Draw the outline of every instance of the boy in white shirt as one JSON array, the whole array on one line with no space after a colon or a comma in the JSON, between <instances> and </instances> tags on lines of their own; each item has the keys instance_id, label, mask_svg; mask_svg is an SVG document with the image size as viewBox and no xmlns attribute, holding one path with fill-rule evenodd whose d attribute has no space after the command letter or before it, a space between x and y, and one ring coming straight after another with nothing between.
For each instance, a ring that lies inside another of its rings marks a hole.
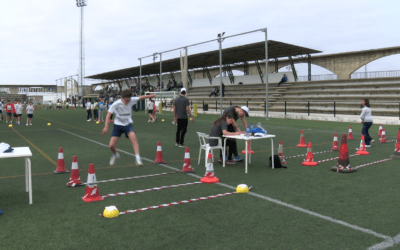
<instances>
[{"instance_id":1,"label":"boy in white shirt","mask_svg":"<svg viewBox=\"0 0 400 250\"><path fill-rule=\"evenodd\" d=\"M22 111L23 107L19 100L18 100L17 104L14 105L15 111L16 111L17 119L17 125L21 125L21 123Z\"/></svg>"},{"instance_id":2,"label":"boy in white shirt","mask_svg":"<svg viewBox=\"0 0 400 250\"><path fill-rule=\"evenodd\" d=\"M31 101L29 101L29 103L27 107L26 108L27 118L26 125L27 127L29 122L29 125L32 125L32 120L33 116L34 108Z\"/></svg>"},{"instance_id":3,"label":"boy in white shirt","mask_svg":"<svg viewBox=\"0 0 400 250\"><path fill-rule=\"evenodd\" d=\"M106 134L108 130L109 121L112 114L115 113L114 124L114 128L110 140L109 147L113 154L110 160L110 165L114 165L115 161L121 156L117 153L116 144L122 134L125 133L126 137L130 139L132 143L136 158L136 166L140 166L143 165L140 158L138 142L134 131L132 125L133 122L131 117L132 115L132 106L136 104L140 100L151 98L155 97L156 94L137 97L132 97L132 92L129 90L124 90L121 95L121 99L113 103L108 112L106 118L105 125L103 129L102 134Z\"/></svg>"},{"instance_id":4,"label":"boy in white shirt","mask_svg":"<svg viewBox=\"0 0 400 250\"><path fill-rule=\"evenodd\" d=\"M87 121L91 121L92 114L91 109L91 100L92 99L88 98L85 106L86 106L87 117Z\"/></svg>"},{"instance_id":5,"label":"boy in white shirt","mask_svg":"<svg viewBox=\"0 0 400 250\"><path fill-rule=\"evenodd\" d=\"M148 122L154 122L154 119L152 114L153 112L153 103L151 99L149 99L147 104L146 108L148 112L149 118Z\"/></svg>"}]
</instances>

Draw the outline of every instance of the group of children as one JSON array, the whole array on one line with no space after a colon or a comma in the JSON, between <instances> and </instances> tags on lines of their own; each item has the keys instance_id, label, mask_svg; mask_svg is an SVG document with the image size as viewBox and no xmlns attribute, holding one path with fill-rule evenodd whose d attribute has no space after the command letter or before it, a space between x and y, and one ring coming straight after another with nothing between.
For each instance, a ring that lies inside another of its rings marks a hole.
<instances>
[{"instance_id":1,"label":"group of children","mask_svg":"<svg viewBox=\"0 0 400 250\"><path fill-rule=\"evenodd\" d=\"M85 105L85 109L87 113L87 121L91 121L92 115L92 109L93 111L94 121L97 122L104 122L105 120L104 113L104 109L106 106L107 112L113 103L113 100L111 99L110 98L106 104L104 103L104 99L100 98L97 101L96 99L92 105L91 98L87 98L86 101ZM111 118L108 122L112 122L112 116L111 114Z\"/></svg>"},{"instance_id":2,"label":"group of children","mask_svg":"<svg viewBox=\"0 0 400 250\"><path fill-rule=\"evenodd\" d=\"M9 102L11 101L7 100L7 104L3 105L2 101L1 103L0 101L0 112L1 120L3 120L3 108L4 108L6 115L6 124L8 123L12 124L15 120L16 121L16 125L21 125L21 124L22 111L25 107L27 116L26 126L31 125L32 125L32 120L33 116L34 108L31 101L24 107L19 100L15 100L14 104Z\"/></svg>"}]
</instances>

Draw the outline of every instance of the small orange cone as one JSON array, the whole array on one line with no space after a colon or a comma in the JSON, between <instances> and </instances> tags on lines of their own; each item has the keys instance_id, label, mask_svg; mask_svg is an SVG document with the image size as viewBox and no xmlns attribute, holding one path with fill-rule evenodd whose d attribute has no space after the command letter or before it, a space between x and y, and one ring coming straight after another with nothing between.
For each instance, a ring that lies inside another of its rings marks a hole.
<instances>
[{"instance_id":1,"label":"small orange cone","mask_svg":"<svg viewBox=\"0 0 400 250\"><path fill-rule=\"evenodd\" d=\"M212 154L210 153L208 153L208 155L206 171L205 177L204 177L199 180L203 183L207 183L210 184L219 182L219 179L214 175L214 171L212 159Z\"/></svg>"},{"instance_id":2,"label":"small orange cone","mask_svg":"<svg viewBox=\"0 0 400 250\"><path fill-rule=\"evenodd\" d=\"M181 171L185 173L195 173L194 169L191 166L190 156L189 147L186 147L185 154L184 162L183 167Z\"/></svg>"},{"instance_id":3,"label":"small orange cone","mask_svg":"<svg viewBox=\"0 0 400 250\"><path fill-rule=\"evenodd\" d=\"M252 154L256 153L255 152L251 150L250 143L250 141L247 141L247 147L250 153ZM242 154L244 154L248 153L248 151L247 153L245 149L244 151L243 149Z\"/></svg>"},{"instance_id":4,"label":"small orange cone","mask_svg":"<svg viewBox=\"0 0 400 250\"><path fill-rule=\"evenodd\" d=\"M157 150L155 162L160 164L164 164L165 163L163 159L162 150L161 143L162 142L158 141Z\"/></svg>"},{"instance_id":5,"label":"small orange cone","mask_svg":"<svg viewBox=\"0 0 400 250\"><path fill-rule=\"evenodd\" d=\"M351 126L349 127L348 138L346 139L350 140L353 140L354 138L353 139L352 127Z\"/></svg>"},{"instance_id":6,"label":"small orange cone","mask_svg":"<svg viewBox=\"0 0 400 250\"><path fill-rule=\"evenodd\" d=\"M69 182L67 184L68 187L83 186L84 186L80 179L78 166L77 157L75 156L73 156L71 170L71 174Z\"/></svg>"},{"instance_id":7,"label":"small orange cone","mask_svg":"<svg viewBox=\"0 0 400 250\"><path fill-rule=\"evenodd\" d=\"M362 135L360 145L360 147L356 153L356 154L361 155L369 155L370 153L366 151L365 143L364 139L365 141L364 137L365 139L364 135Z\"/></svg>"},{"instance_id":8,"label":"small orange cone","mask_svg":"<svg viewBox=\"0 0 400 250\"><path fill-rule=\"evenodd\" d=\"M86 192L84 196L82 197L81 197L83 201L87 202L91 202L104 200L104 198L103 197L99 195L99 191L97 186L97 182L95 174L94 166L93 164L89 164L88 176L87 183Z\"/></svg>"},{"instance_id":9,"label":"small orange cone","mask_svg":"<svg viewBox=\"0 0 400 250\"><path fill-rule=\"evenodd\" d=\"M394 153L390 158L400 159L400 129L399 129L397 137L396 144L395 148Z\"/></svg>"},{"instance_id":10,"label":"small orange cone","mask_svg":"<svg viewBox=\"0 0 400 250\"><path fill-rule=\"evenodd\" d=\"M382 135L381 133L380 143L387 143L386 134L385 129L382 129Z\"/></svg>"},{"instance_id":11,"label":"small orange cone","mask_svg":"<svg viewBox=\"0 0 400 250\"><path fill-rule=\"evenodd\" d=\"M378 131L378 135L381 136L383 128L382 124L380 124Z\"/></svg>"},{"instance_id":12,"label":"small orange cone","mask_svg":"<svg viewBox=\"0 0 400 250\"><path fill-rule=\"evenodd\" d=\"M335 133L334 136L332 148L333 151L339 151L338 142L337 133Z\"/></svg>"},{"instance_id":13,"label":"small orange cone","mask_svg":"<svg viewBox=\"0 0 400 250\"><path fill-rule=\"evenodd\" d=\"M298 147L307 147L306 143L305 145L304 131L302 129L299 143L297 146Z\"/></svg>"},{"instance_id":14,"label":"small orange cone","mask_svg":"<svg viewBox=\"0 0 400 250\"><path fill-rule=\"evenodd\" d=\"M307 166L316 166L318 163L313 160L313 157L312 146L311 142L309 142L307 150L307 155L305 160L300 164Z\"/></svg>"},{"instance_id":15,"label":"small orange cone","mask_svg":"<svg viewBox=\"0 0 400 250\"><path fill-rule=\"evenodd\" d=\"M62 146L61 148L60 146L58 156L57 167L55 171L54 172L55 174L68 173L70 172L65 168L65 164L64 159Z\"/></svg>"},{"instance_id":16,"label":"small orange cone","mask_svg":"<svg viewBox=\"0 0 400 250\"><path fill-rule=\"evenodd\" d=\"M283 144L281 140L279 143L278 154L278 156L283 156Z\"/></svg>"}]
</instances>

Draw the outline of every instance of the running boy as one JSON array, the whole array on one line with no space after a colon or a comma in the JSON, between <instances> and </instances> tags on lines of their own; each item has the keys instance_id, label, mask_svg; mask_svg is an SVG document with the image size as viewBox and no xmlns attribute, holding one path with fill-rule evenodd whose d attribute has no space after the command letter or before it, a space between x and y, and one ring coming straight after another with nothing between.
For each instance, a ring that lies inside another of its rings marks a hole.
<instances>
[{"instance_id":1,"label":"running boy","mask_svg":"<svg viewBox=\"0 0 400 250\"><path fill-rule=\"evenodd\" d=\"M29 125L32 125L32 120L33 116L34 108L31 101L30 100L26 108L27 118L26 125L27 127L29 122Z\"/></svg>"},{"instance_id":2,"label":"running boy","mask_svg":"<svg viewBox=\"0 0 400 250\"><path fill-rule=\"evenodd\" d=\"M113 103L108 112L106 117L105 126L101 134L106 134L108 131L109 121L112 114L115 113L114 126L109 145L110 149L113 154L110 160L110 165L114 165L116 160L121 156L117 153L116 144L123 132L126 136L131 140L136 157L136 166L140 166L143 165L140 158L138 141L137 140L136 135L132 126L132 106L136 104L138 100L155 97L155 94L151 95L147 95L138 97L132 97L132 92L129 90L124 90L121 95L121 99Z\"/></svg>"}]
</instances>

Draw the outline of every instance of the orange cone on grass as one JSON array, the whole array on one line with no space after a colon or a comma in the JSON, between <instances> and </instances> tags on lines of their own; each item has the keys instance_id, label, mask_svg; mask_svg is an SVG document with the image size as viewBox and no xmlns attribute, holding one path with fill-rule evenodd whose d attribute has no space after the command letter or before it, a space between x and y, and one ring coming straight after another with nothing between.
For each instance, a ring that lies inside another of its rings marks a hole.
<instances>
[{"instance_id":1,"label":"orange cone on grass","mask_svg":"<svg viewBox=\"0 0 400 250\"><path fill-rule=\"evenodd\" d=\"M381 136L383 128L382 124L380 124L378 131L378 135Z\"/></svg>"},{"instance_id":2,"label":"orange cone on grass","mask_svg":"<svg viewBox=\"0 0 400 250\"><path fill-rule=\"evenodd\" d=\"M346 139L350 140L353 140L354 138L353 139L352 127L351 126L349 127L348 138Z\"/></svg>"},{"instance_id":3,"label":"orange cone on grass","mask_svg":"<svg viewBox=\"0 0 400 250\"><path fill-rule=\"evenodd\" d=\"M395 148L393 156L392 154L391 156L392 160L393 158L396 159L400 159L400 128L398 132Z\"/></svg>"},{"instance_id":4,"label":"orange cone on grass","mask_svg":"<svg viewBox=\"0 0 400 250\"><path fill-rule=\"evenodd\" d=\"M100 197L99 191L97 185L97 180L95 175L94 164L89 164L88 176L87 183L86 192L84 196L82 197L81 197L83 201L87 202L91 202L104 200L104 199L101 195Z\"/></svg>"},{"instance_id":5,"label":"orange cone on grass","mask_svg":"<svg viewBox=\"0 0 400 250\"><path fill-rule=\"evenodd\" d=\"M185 154L184 162L183 167L181 171L185 173L195 173L194 167L193 169L191 165L190 156L189 147L186 147Z\"/></svg>"},{"instance_id":6,"label":"orange cone on grass","mask_svg":"<svg viewBox=\"0 0 400 250\"><path fill-rule=\"evenodd\" d=\"M334 136L332 148L333 151L339 151L338 142L337 133L335 133Z\"/></svg>"},{"instance_id":7,"label":"orange cone on grass","mask_svg":"<svg viewBox=\"0 0 400 250\"><path fill-rule=\"evenodd\" d=\"M247 141L247 146L248 152L246 152L246 149L242 151L242 154L245 154L249 152L252 154L256 153L255 152L251 150L250 143L250 141Z\"/></svg>"},{"instance_id":8,"label":"orange cone on grass","mask_svg":"<svg viewBox=\"0 0 400 250\"><path fill-rule=\"evenodd\" d=\"M382 135L381 133L380 143L387 143L386 134L385 129L382 129Z\"/></svg>"},{"instance_id":9,"label":"orange cone on grass","mask_svg":"<svg viewBox=\"0 0 400 250\"><path fill-rule=\"evenodd\" d=\"M307 155L305 160L300 164L307 166L316 166L318 163L313 160L313 157L312 146L311 142L309 142L307 150Z\"/></svg>"},{"instance_id":10,"label":"orange cone on grass","mask_svg":"<svg viewBox=\"0 0 400 250\"><path fill-rule=\"evenodd\" d=\"M297 147L307 147L306 143L305 145L304 131L302 130L301 132L299 144L298 143Z\"/></svg>"},{"instance_id":11,"label":"orange cone on grass","mask_svg":"<svg viewBox=\"0 0 400 250\"><path fill-rule=\"evenodd\" d=\"M155 162L161 164L165 163L163 159L162 150L161 143L162 142L158 141L157 150Z\"/></svg>"},{"instance_id":12,"label":"orange cone on grass","mask_svg":"<svg viewBox=\"0 0 400 250\"><path fill-rule=\"evenodd\" d=\"M57 165L57 167L55 171L54 172L55 174L68 173L70 172L65 168L65 163L63 154L63 150L61 146L59 149Z\"/></svg>"},{"instance_id":13,"label":"orange cone on grass","mask_svg":"<svg viewBox=\"0 0 400 250\"><path fill-rule=\"evenodd\" d=\"M279 143L278 153L278 157L279 156L282 162L282 165L285 166L286 166L287 163L286 162L283 151L283 144L281 140Z\"/></svg>"},{"instance_id":14,"label":"orange cone on grass","mask_svg":"<svg viewBox=\"0 0 400 250\"><path fill-rule=\"evenodd\" d=\"M213 165L212 158L212 154L210 153L208 153L207 162L206 173L204 177L199 180L203 183L207 183L210 184L219 182L219 179L216 177L215 177Z\"/></svg>"},{"instance_id":15,"label":"orange cone on grass","mask_svg":"<svg viewBox=\"0 0 400 250\"><path fill-rule=\"evenodd\" d=\"M342 136L341 142L339 155L337 165L332 167L331 170L344 173L349 173L357 171L355 169L351 169L350 165L348 147L346 137L346 136L344 133Z\"/></svg>"},{"instance_id":16,"label":"orange cone on grass","mask_svg":"<svg viewBox=\"0 0 400 250\"><path fill-rule=\"evenodd\" d=\"M71 170L71 174L69 182L67 184L68 187L82 186L85 185L81 182L79 172L77 158L76 156L73 156Z\"/></svg>"},{"instance_id":17,"label":"orange cone on grass","mask_svg":"<svg viewBox=\"0 0 400 250\"><path fill-rule=\"evenodd\" d=\"M369 155L370 153L366 151L365 143L365 139L364 135L362 135L360 145L360 147L356 153L356 154L361 155Z\"/></svg>"}]
</instances>

